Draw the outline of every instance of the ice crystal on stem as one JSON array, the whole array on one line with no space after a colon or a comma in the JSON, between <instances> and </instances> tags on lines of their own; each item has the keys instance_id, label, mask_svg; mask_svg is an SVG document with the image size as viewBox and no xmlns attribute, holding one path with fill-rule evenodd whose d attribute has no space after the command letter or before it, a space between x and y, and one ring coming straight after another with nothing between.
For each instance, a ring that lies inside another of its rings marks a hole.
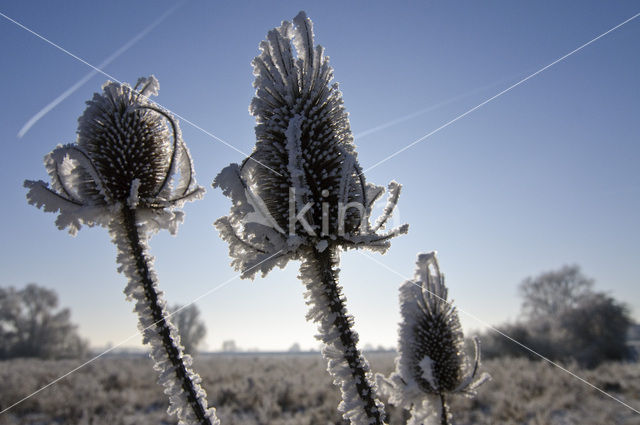
<instances>
[{"instance_id":1,"label":"ice crystal on stem","mask_svg":"<svg viewBox=\"0 0 640 425\"><path fill-rule=\"evenodd\" d=\"M337 281L338 251L347 248L368 248L384 252L389 247L391 238L408 230L406 225L385 231L397 201L401 186L393 181L389 186L389 200L383 214L374 224L369 223L373 204L384 192L383 188L366 182L358 161L348 118L337 83L332 83L333 71L322 47L314 45L312 23L302 11L290 22L270 31L260 46L261 52L253 61L256 93L249 110L256 119L256 143L253 153L240 164L232 164L220 172L212 184L233 200L230 214L217 220L215 224L223 239L229 243L232 265L246 277L252 278L260 270L264 276L275 266L283 267L292 259L302 259L300 276L307 289L306 297L311 308L308 318L318 323L330 372L342 390L343 400L339 410L355 424L381 424L384 420L384 408L375 395L375 386L367 363L356 346L358 338L353 328L353 318L347 314L344 297Z\"/></svg>"},{"instance_id":2,"label":"ice crystal on stem","mask_svg":"<svg viewBox=\"0 0 640 425\"><path fill-rule=\"evenodd\" d=\"M400 303L402 319L399 334L399 355L396 361L396 370L388 379L379 374L376 377L382 392L388 396L391 403L411 410L411 418L407 425L446 425L451 423L451 413L448 407L447 396L456 393L473 396L477 387L490 378L486 372L477 378L480 356L479 343L474 339L475 357L473 364L464 352L464 339L457 312L451 302L447 301L448 291L445 285L444 277L440 272L435 252L418 255L417 268L414 280L405 282L400 289Z\"/></svg>"},{"instance_id":3,"label":"ice crystal on stem","mask_svg":"<svg viewBox=\"0 0 640 425\"><path fill-rule=\"evenodd\" d=\"M28 202L48 212L58 212L56 223L60 229L68 228L74 236L82 225L107 227L118 250L119 270L130 280L124 291L128 300L133 300L144 342L149 344L159 379L170 399L169 413L177 415L180 424L218 424L214 409L207 407L206 394L200 386L200 377L191 370L191 357L183 353L177 330L169 320L168 310L152 266L153 259L148 253L148 238L154 232L166 227L173 235L184 214L177 209L187 201L200 198L205 190L195 183L192 162L176 121L170 113L156 106L147 96L157 94L159 86L154 76L140 79L134 89L126 84L106 82L100 95L96 93L79 120L77 143L59 146L44 158L51 181L51 187L43 181L26 181Z\"/></svg>"}]
</instances>

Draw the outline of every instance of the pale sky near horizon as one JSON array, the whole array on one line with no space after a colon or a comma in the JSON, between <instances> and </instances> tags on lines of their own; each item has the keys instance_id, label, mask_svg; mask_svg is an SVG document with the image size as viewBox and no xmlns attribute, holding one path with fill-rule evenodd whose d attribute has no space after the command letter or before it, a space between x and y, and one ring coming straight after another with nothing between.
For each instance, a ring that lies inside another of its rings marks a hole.
<instances>
[{"instance_id":1,"label":"pale sky near horizon","mask_svg":"<svg viewBox=\"0 0 640 425\"><path fill-rule=\"evenodd\" d=\"M342 255L341 281L363 345L395 346L399 316L397 290L404 277L412 277L417 253L436 249L455 305L479 319L460 314L466 331L516 319L521 303L516 287L523 278L567 264L579 264L599 289L628 304L634 317L640 320L640 225L640 118L640 16L365 174L368 180L383 186L393 179L404 184L395 223L410 223L410 234L397 238L387 254L350 251ZM254 121L247 109L253 95L251 61L267 31L305 10L314 23L316 40L330 57L351 120L360 163L366 169L639 12L640 4L631 1L539 2L414 2L397 4L365 2L186 2L157 23L175 2L146 0L138 2L3 2L0 11L93 65L106 64L103 70L119 80L135 84L138 77L154 74L160 82L158 102L242 151L252 151ZM118 343L136 332L137 319L122 292L126 279L116 272L115 251L105 228L83 228L75 239L54 227L55 216L26 204L23 179L47 179L41 158L59 143L72 143L83 106L108 78L95 74L38 121L20 138L16 135L35 114L91 72L89 67L0 16L2 71L0 82L3 155L0 160L4 231L0 257L1 285L21 287L31 281L56 290L81 332L95 346ZM241 154L182 121L182 134L193 156L198 182L208 189L204 199L185 206L186 218L176 237L161 233L150 240L161 285L170 304L187 303L218 287L197 302L208 329L207 348L214 351L231 338L244 349L285 350L297 342L305 349L318 346L315 325L305 322L306 309L295 263L249 282L235 278L225 245L211 223L227 213L231 202L210 184L224 166L243 159ZM146 31L131 47L109 61L110 55ZM125 345L140 345L139 336Z\"/></svg>"}]
</instances>

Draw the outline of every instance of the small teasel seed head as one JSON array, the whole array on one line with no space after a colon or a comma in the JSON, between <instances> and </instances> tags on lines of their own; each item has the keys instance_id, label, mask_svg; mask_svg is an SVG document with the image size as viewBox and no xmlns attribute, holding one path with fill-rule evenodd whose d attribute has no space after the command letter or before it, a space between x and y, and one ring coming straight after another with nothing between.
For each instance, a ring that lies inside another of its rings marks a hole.
<instances>
[{"instance_id":1,"label":"small teasel seed head","mask_svg":"<svg viewBox=\"0 0 640 425\"><path fill-rule=\"evenodd\" d=\"M396 371L387 378L378 373L376 380L383 393L387 394L391 403L410 410L412 418L410 423L433 423L440 419L433 416L434 410L432 404L435 396L441 400L445 415L448 415L444 401L447 394L462 394L472 398L476 393L476 388L491 378L488 374L483 373L477 376L480 360L479 342L474 339L475 358L471 359L464 351L464 338L456 308L447 300L448 294L444 277L439 268L435 252L418 255L417 269L413 280L405 282L400 289L400 302L402 319L399 332L399 353L396 363Z\"/></svg>"},{"instance_id":2,"label":"small teasel seed head","mask_svg":"<svg viewBox=\"0 0 640 425\"><path fill-rule=\"evenodd\" d=\"M411 288L407 288L404 303L415 303L413 317L406 324L408 356L409 366L414 379L423 391L433 393L451 392L457 388L464 373L463 369L465 356L463 334L456 309L447 300L448 291L445 285L444 276L440 272L435 253L421 254L418 259L418 268L416 272L416 282L410 282Z\"/></svg>"},{"instance_id":3,"label":"small teasel seed head","mask_svg":"<svg viewBox=\"0 0 640 425\"><path fill-rule=\"evenodd\" d=\"M436 393L453 391L458 385L461 377L462 355L461 349L462 333L457 318L447 317L443 314L437 314L433 316L422 316L413 327L415 342L414 350L411 356L413 375L422 391Z\"/></svg>"}]
</instances>

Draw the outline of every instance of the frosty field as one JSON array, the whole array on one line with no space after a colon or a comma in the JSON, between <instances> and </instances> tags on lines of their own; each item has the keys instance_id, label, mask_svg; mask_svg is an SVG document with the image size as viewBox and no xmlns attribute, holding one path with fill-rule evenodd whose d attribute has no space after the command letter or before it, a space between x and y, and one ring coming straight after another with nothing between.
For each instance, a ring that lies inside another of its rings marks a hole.
<instances>
[{"instance_id":1,"label":"frosty field","mask_svg":"<svg viewBox=\"0 0 640 425\"><path fill-rule=\"evenodd\" d=\"M245 355L203 356L196 358L195 366L203 378L203 385L223 424L236 425L312 425L345 424L335 407L340 401L339 391L331 384L323 359L317 354L283 355ZM487 360L482 368L492 374L493 380L481 388L475 401L459 397L452 399L453 422L460 425L482 424L571 425L640 425L639 415L548 364L521 359ZM89 424L98 425L153 424L176 424L166 413L167 401L156 381L151 361L143 357L126 358L116 357L97 360L0 416L0 425ZM0 362L0 410L77 366L77 361L14 360ZM569 364L569 369L636 409L640 405L640 363L609 363L592 370L577 370ZM376 353L368 355L373 371L388 374L393 368L393 353ZM387 404L391 425L406 423L400 410Z\"/></svg>"}]
</instances>

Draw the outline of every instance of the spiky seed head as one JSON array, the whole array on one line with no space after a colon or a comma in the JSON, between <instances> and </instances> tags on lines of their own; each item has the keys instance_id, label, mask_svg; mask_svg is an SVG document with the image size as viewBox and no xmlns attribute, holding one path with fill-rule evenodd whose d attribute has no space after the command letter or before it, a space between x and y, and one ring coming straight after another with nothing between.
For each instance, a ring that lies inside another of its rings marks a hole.
<instances>
[{"instance_id":1,"label":"spiky seed head","mask_svg":"<svg viewBox=\"0 0 640 425\"><path fill-rule=\"evenodd\" d=\"M383 188L367 183L358 162L349 121L337 83L332 83L333 71L322 47L314 45L313 24L303 11L290 22L286 21L271 31L260 45L261 52L253 61L256 93L249 110L256 120L256 143L253 153L240 165L230 164L215 179L213 185L232 198L233 204L230 215L217 220L216 225L222 236L230 245L230 254L234 259L233 264L249 278L259 269L266 274L276 263L282 267L302 247L316 247L322 251L330 245L368 247L384 251L389 245L389 238L408 230L406 225L382 235L375 232L385 226L396 204L401 186L393 181L389 186L389 202L381 219L372 227L369 218L373 202L384 192Z\"/></svg>"},{"instance_id":2,"label":"spiky seed head","mask_svg":"<svg viewBox=\"0 0 640 425\"><path fill-rule=\"evenodd\" d=\"M261 53L253 61L256 93L249 110L256 119L256 147L251 157L268 167L252 162L254 190L263 199L268 210L282 228L287 228L289 221L289 188L294 187L299 191L295 194L305 203L311 202L311 208L306 215L307 221L317 233L321 231L323 202L329 206L329 234L338 234L338 203L364 203L365 187L357 160L348 115L344 108L342 96L337 83L332 84L333 71L322 47L314 45L313 23L302 12L292 22L285 22L278 28L271 30L260 45ZM356 230L360 223L360 212L356 209L348 209L343 231L350 233Z\"/></svg>"},{"instance_id":3,"label":"spiky seed head","mask_svg":"<svg viewBox=\"0 0 640 425\"><path fill-rule=\"evenodd\" d=\"M24 186L30 189L27 195L28 202L48 212L59 212L56 222L60 229L69 228L70 234L76 234L82 224L109 226L113 219L120 216L113 214L124 207L137 209L139 223L154 231L165 228L174 233L184 214L177 210L184 202L201 198L205 190L196 184L191 158L181 135L178 124L171 114L150 100L148 96L157 94L159 85L154 76L140 79L135 87L109 81L104 85L102 93L95 93L79 120L77 143L58 146L45 157L45 165L50 177L50 182L25 180Z\"/></svg>"},{"instance_id":4,"label":"spiky seed head","mask_svg":"<svg viewBox=\"0 0 640 425\"><path fill-rule=\"evenodd\" d=\"M411 324L407 323L406 333L408 338L407 353L410 367L413 377L423 391L434 393L453 392L459 385L463 374L464 356L464 341L461 327L456 309L447 300L447 290L434 253L420 255L418 260L417 281L410 283L411 287L403 288L405 295L404 303L416 303L413 307L406 305L403 310L413 309L415 313Z\"/></svg>"},{"instance_id":5,"label":"spiky seed head","mask_svg":"<svg viewBox=\"0 0 640 425\"><path fill-rule=\"evenodd\" d=\"M92 99L87 102L87 108L79 119L77 145L88 155L95 167L107 198L114 202L123 202L130 197L132 187L136 181L139 200L149 200L155 197L164 183L169 169L174 148L174 136L164 116L157 112L146 96L157 95L159 85L154 76L147 78L141 78L134 90L128 85L109 81L103 87L103 93L95 93ZM85 179L83 191L88 194L99 191L91 179Z\"/></svg>"},{"instance_id":6,"label":"spiky seed head","mask_svg":"<svg viewBox=\"0 0 640 425\"><path fill-rule=\"evenodd\" d=\"M400 289L400 303L402 319L399 332L399 352L396 362L396 371L387 378L378 373L376 380L382 392L386 394L392 404L410 409L412 417L411 423L436 423L440 417L434 400L449 394L459 393L470 397L475 395L478 386L491 378L486 372L477 377L480 360L479 341L474 339L475 357L472 362L464 351L464 339L457 312L452 303L447 300L448 294L443 275L440 271L435 252L419 255L414 279L403 284Z\"/></svg>"}]
</instances>

